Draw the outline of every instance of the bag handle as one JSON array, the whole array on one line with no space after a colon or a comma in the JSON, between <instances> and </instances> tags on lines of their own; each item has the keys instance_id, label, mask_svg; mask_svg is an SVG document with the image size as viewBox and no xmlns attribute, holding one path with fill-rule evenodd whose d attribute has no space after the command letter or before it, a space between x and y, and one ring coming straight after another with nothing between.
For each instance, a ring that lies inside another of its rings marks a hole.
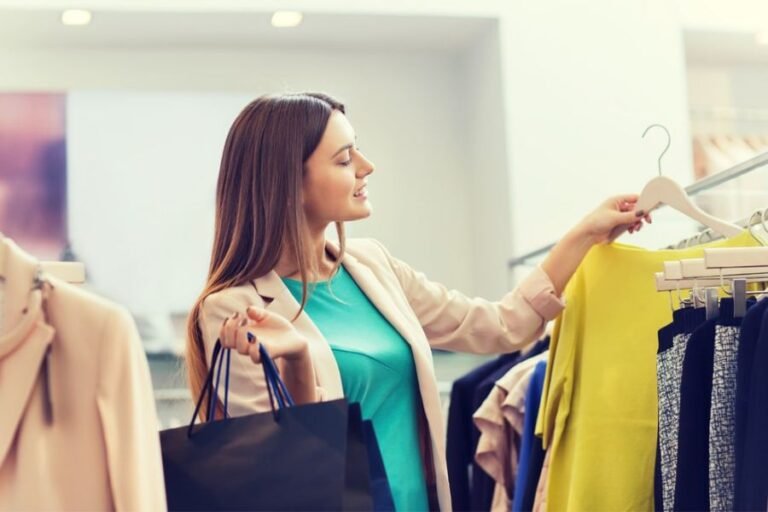
<instances>
[{"instance_id":1,"label":"bag handle","mask_svg":"<svg viewBox=\"0 0 768 512\"><path fill-rule=\"evenodd\" d=\"M272 389L275 393L280 408L294 406L295 404L290 393L285 385L273 360L269 355L263 344L259 346L261 361L267 381L268 390L271 398ZM247 333L248 341L252 342L255 338L251 332Z\"/></svg>"},{"instance_id":2,"label":"bag handle","mask_svg":"<svg viewBox=\"0 0 768 512\"><path fill-rule=\"evenodd\" d=\"M231 349L224 349L217 338L212 355L210 367L196 404L192 418L187 431L187 436L192 437L193 429L204 400L208 395L208 408L206 422L214 419L216 400L221 377L222 366L226 365L225 374L224 417L228 419L228 399L231 353ZM294 406L295 403L280 376L277 368L263 344L259 346L262 367L264 371L267 387L270 399L270 404L275 421L279 421L279 412L282 408ZM248 333L249 342L253 337L252 333ZM216 380L214 385L214 373L216 373ZM277 408L274 406L277 401Z\"/></svg>"}]
</instances>

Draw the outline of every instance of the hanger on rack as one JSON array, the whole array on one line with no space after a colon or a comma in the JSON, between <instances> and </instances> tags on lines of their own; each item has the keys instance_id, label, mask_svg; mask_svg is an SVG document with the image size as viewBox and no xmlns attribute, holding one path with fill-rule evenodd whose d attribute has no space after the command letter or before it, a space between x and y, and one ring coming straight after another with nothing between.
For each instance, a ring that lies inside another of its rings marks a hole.
<instances>
[{"instance_id":1,"label":"hanger on rack","mask_svg":"<svg viewBox=\"0 0 768 512\"><path fill-rule=\"evenodd\" d=\"M40 262L40 268L43 274L55 277L63 281L73 284L83 284L85 281L85 267L83 263L77 262ZM7 255L9 248L5 242L6 238L0 232L0 279L6 278L5 272Z\"/></svg>"},{"instance_id":2,"label":"hanger on rack","mask_svg":"<svg viewBox=\"0 0 768 512\"><path fill-rule=\"evenodd\" d=\"M667 128L659 124L653 124L646 129L642 135L643 139L651 129L655 127L663 129L667 136L667 144L658 159L658 170L659 176L653 178L644 187L636 204L635 209L649 213L663 204L667 205L693 219L715 232L727 238L741 234L742 228L735 224L730 223L708 214L695 205L682 186L670 178L662 175L661 161L671 145L671 136ZM627 228L620 228L616 236Z\"/></svg>"},{"instance_id":3,"label":"hanger on rack","mask_svg":"<svg viewBox=\"0 0 768 512\"><path fill-rule=\"evenodd\" d=\"M704 249L702 258L684 259L664 262L664 271L655 274L657 291L677 291L679 296L681 288L690 290L694 302L706 308L707 318L715 318L718 314L718 298L721 293L732 296L734 305L734 317L742 317L746 312L748 294L765 294L765 283L768 283L768 247L750 247L746 248L712 248ZM762 286L747 288L747 284L758 284ZM726 279L731 283L730 290L726 285Z\"/></svg>"}]
</instances>

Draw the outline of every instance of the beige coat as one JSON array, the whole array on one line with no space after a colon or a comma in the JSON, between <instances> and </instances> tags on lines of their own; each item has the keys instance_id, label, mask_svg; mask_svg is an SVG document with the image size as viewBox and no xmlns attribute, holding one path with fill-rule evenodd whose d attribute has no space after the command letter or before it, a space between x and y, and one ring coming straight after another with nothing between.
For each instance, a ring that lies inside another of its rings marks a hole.
<instances>
[{"instance_id":1,"label":"beige coat","mask_svg":"<svg viewBox=\"0 0 768 512\"><path fill-rule=\"evenodd\" d=\"M148 366L134 323L126 310L51 277L52 289L31 291L38 263L9 240L0 237L0 250L5 252L3 299L3 329L0 333L0 510L161 511L166 508L162 463L157 430L158 426Z\"/></svg>"},{"instance_id":2,"label":"beige coat","mask_svg":"<svg viewBox=\"0 0 768 512\"><path fill-rule=\"evenodd\" d=\"M391 256L381 244L372 239L350 239L342 262L345 268L376 307L410 345L413 354L426 423L424 452L428 479L435 483L440 510L452 510L445 455L445 433L432 357L431 348L486 354L512 352L535 340L543 333L546 322L559 314L563 306L546 274L538 268L514 290L497 302L468 297L429 280L403 262ZM209 361L223 321L235 312L243 312L250 305L262 307L291 320L299 310L299 305L275 271L248 283L220 291L207 297L202 306L201 325ZM245 356L232 353L229 405L231 415L240 415L269 410L269 399L261 368ZM320 400L330 400L343 397L341 377L329 344L305 312L294 323L297 330L308 338ZM338 248L330 242L327 249L337 256Z\"/></svg>"}]
</instances>

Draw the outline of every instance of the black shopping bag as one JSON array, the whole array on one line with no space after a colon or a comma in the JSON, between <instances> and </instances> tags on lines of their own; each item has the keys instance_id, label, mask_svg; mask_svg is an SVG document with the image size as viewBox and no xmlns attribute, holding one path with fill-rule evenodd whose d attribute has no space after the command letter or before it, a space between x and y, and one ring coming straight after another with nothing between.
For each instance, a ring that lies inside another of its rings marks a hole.
<instances>
[{"instance_id":1,"label":"black shopping bag","mask_svg":"<svg viewBox=\"0 0 768 512\"><path fill-rule=\"evenodd\" d=\"M166 430L160 433L168 506L169 510L373 510L368 452L359 407L351 407L344 399L333 401L294 406L287 390L266 351L262 349L262 360L273 411L229 419L227 412L229 350L223 350L217 341L208 375L189 426ZM226 362L225 380L224 419L213 421L213 413L221 371ZM194 421L207 394L209 402L209 421L199 426ZM214 370L217 374L215 389L213 384Z\"/></svg>"},{"instance_id":2,"label":"black shopping bag","mask_svg":"<svg viewBox=\"0 0 768 512\"><path fill-rule=\"evenodd\" d=\"M368 452L371 486L371 491L373 496L374 510L377 512L388 512L395 511L395 507L388 479L372 421L370 420L363 420L363 432ZM356 407L359 411L359 404L353 403L349 407Z\"/></svg>"}]
</instances>

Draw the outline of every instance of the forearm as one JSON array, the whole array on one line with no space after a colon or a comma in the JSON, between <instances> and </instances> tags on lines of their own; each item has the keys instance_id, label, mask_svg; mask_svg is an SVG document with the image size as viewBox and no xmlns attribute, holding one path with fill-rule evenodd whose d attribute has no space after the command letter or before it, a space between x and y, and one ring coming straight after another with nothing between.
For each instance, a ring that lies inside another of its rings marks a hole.
<instances>
[{"instance_id":1,"label":"forearm","mask_svg":"<svg viewBox=\"0 0 768 512\"><path fill-rule=\"evenodd\" d=\"M580 227L576 227L567 233L555 246L540 266L549 277L553 284L557 295L561 295L573 275L580 264L595 242L592 237L587 234L585 230Z\"/></svg>"},{"instance_id":2,"label":"forearm","mask_svg":"<svg viewBox=\"0 0 768 512\"><path fill-rule=\"evenodd\" d=\"M317 401L315 376L312 362L308 350L301 356L285 361L284 369L281 376L296 404L303 404L312 403Z\"/></svg>"}]
</instances>

